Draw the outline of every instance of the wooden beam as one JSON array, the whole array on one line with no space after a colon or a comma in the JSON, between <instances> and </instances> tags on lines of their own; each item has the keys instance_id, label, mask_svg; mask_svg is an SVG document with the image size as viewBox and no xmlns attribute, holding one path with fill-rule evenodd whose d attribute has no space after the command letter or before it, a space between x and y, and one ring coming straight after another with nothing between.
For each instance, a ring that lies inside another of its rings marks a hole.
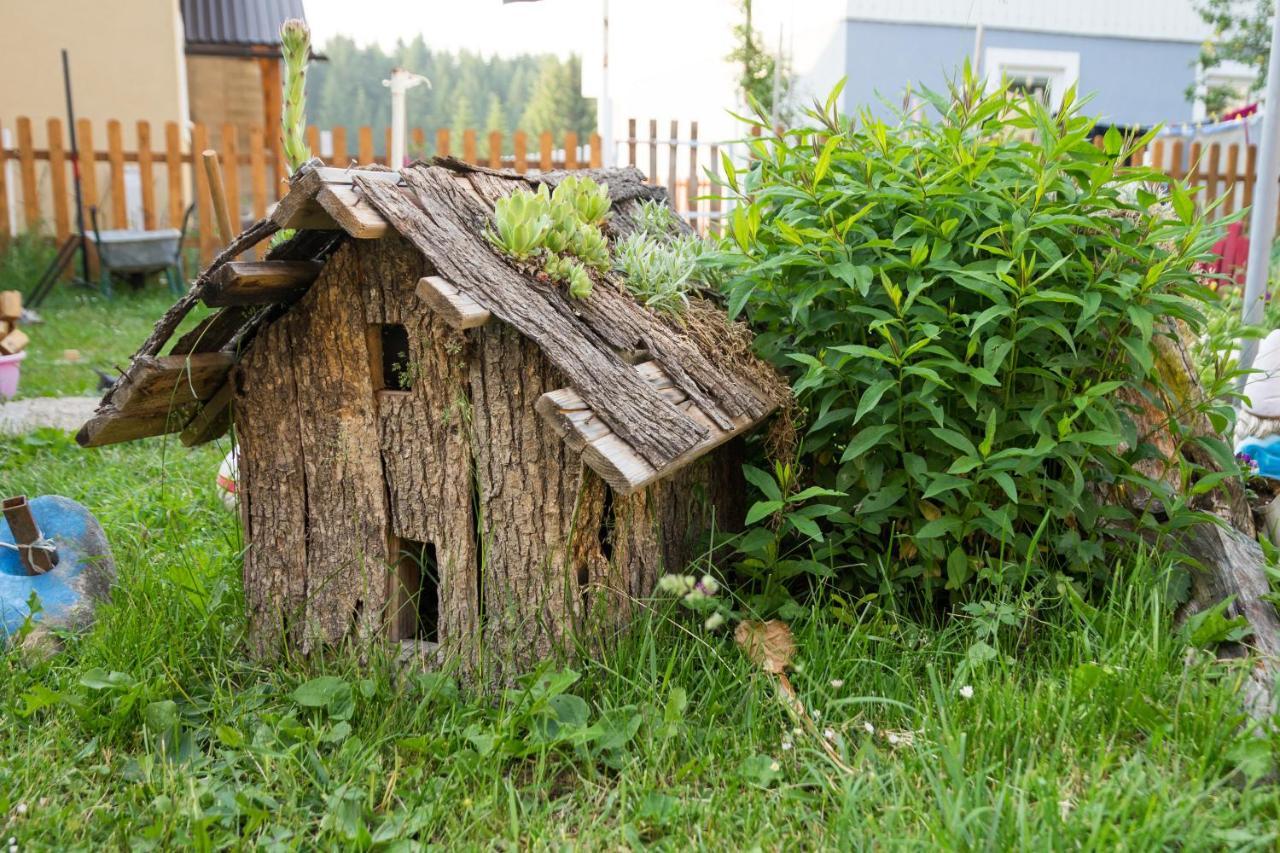
<instances>
[{"instance_id":1,"label":"wooden beam","mask_svg":"<svg viewBox=\"0 0 1280 853\"><path fill-rule=\"evenodd\" d=\"M572 388L557 389L542 395L534 407L571 449L581 453L584 462L603 478L618 495L628 495L672 474L729 440L746 432L763 418L754 419L748 416L733 418L733 429L721 429L673 383L664 371L653 361L635 366L636 372L666 398L709 432L709 437L660 468L655 468L604 423Z\"/></svg>"},{"instance_id":2,"label":"wooden beam","mask_svg":"<svg viewBox=\"0 0 1280 853\"><path fill-rule=\"evenodd\" d=\"M318 193L316 199L324 211L345 231L352 237L358 239L381 239L391 230L387 222L353 186L344 184L326 184Z\"/></svg>"},{"instance_id":3,"label":"wooden beam","mask_svg":"<svg viewBox=\"0 0 1280 853\"><path fill-rule=\"evenodd\" d=\"M463 330L479 327L489 322L491 315L489 311L461 292L448 281L438 276L428 276L420 279L416 289L416 295L428 305L434 313L455 329Z\"/></svg>"},{"instance_id":4,"label":"wooden beam","mask_svg":"<svg viewBox=\"0 0 1280 853\"><path fill-rule=\"evenodd\" d=\"M111 402L122 415L131 416L161 415L176 407L210 398L222 385L235 360L233 354L222 352L181 355L138 357L112 393Z\"/></svg>"},{"instance_id":5,"label":"wooden beam","mask_svg":"<svg viewBox=\"0 0 1280 853\"><path fill-rule=\"evenodd\" d=\"M345 170L328 167L310 169L295 181L271 214L271 218L282 228L321 230L341 230L358 239L378 239L389 233L390 227L386 221L351 184L353 174L359 174L380 182L397 183L400 179L399 173L384 171Z\"/></svg>"},{"instance_id":6,"label":"wooden beam","mask_svg":"<svg viewBox=\"0 0 1280 853\"><path fill-rule=\"evenodd\" d=\"M230 429L232 417L232 403L234 395L234 383L230 377L219 390L205 403L182 431L180 439L184 446L191 447L203 444L221 437Z\"/></svg>"},{"instance_id":7,"label":"wooden beam","mask_svg":"<svg viewBox=\"0 0 1280 853\"><path fill-rule=\"evenodd\" d=\"M76 441L83 447L95 447L131 441L143 438L175 432L181 429L194 412L193 405L181 406L172 411L154 415L136 416L122 414L114 405L109 404L100 407L92 418L77 432Z\"/></svg>"},{"instance_id":8,"label":"wooden beam","mask_svg":"<svg viewBox=\"0 0 1280 853\"><path fill-rule=\"evenodd\" d=\"M240 262L232 261L222 266L205 287L202 298L208 306L257 305L282 303L291 301L303 293L315 280L323 267L323 263L311 261L282 261Z\"/></svg>"}]
</instances>

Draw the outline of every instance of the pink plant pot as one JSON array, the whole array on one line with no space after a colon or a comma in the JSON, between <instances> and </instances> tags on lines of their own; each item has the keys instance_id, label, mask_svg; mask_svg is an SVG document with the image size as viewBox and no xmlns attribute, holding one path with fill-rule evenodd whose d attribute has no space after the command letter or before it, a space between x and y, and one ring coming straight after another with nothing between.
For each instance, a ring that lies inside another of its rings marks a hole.
<instances>
[{"instance_id":1,"label":"pink plant pot","mask_svg":"<svg viewBox=\"0 0 1280 853\"><path fill-rule=\"evenodd\" d=\"M26 352L20 352L14 355L0 355L0 400L12 398L17 394L20 374L20 363L26 356Z\"/></svg>"}]
</instances>

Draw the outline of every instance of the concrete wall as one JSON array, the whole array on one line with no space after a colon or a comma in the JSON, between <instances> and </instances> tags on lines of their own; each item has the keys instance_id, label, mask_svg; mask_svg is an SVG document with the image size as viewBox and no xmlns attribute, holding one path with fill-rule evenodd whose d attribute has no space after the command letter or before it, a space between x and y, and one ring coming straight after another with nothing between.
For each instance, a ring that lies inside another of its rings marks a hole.
<instances>
[{"instance_id":1,"label":"concrete wall","mask_svg":"<svg viewBox=\"0 0 1280 853\"><path fill-rule=\"evenodd\" d=\"M983 48L1007 48L1077 52L1080 56L1079 92L1095 96L1085 109L1107 121L1143 125L1192 119L1192 103L1185 98L1185 90L1194 80L1198 43L1048 33L991 28L985 29ZM877 95L899 106L908 80L915 87L943 88L947 76L962 64L974 49L974 28L850 20L846 22L846 72L848 80L844 94L846 110L868 103L880 114L887 112Z\"/></svg>"},{"instance_id":2,"label":"concrete wall","mask_svg":"<svg viewBox=\"0 0 1280 853\"><path fill-rule=\"evenodd\" d=\"M185 121L187 110L182 24L177 0L1 0L0 5L0 121L8 128L17 116L29 116L37 126L37 145L43 145L45 119L66 116L60 50L68 48L77 117L92 119L97 131L108 118L122 120L125 146L134 145L134 122L143 118L162 129L165 121Z\"/></svg>"}]
</instances>

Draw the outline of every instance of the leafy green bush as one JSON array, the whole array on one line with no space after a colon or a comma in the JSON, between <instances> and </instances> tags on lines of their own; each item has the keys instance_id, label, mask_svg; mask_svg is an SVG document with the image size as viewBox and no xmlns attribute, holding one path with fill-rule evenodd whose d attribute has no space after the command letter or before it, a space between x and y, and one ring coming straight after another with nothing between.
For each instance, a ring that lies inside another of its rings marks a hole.
<instances>
[{"instance_id":1,"label":"leafy green bush","mask_svg":"<svg viewBox=\"0 0 1280 853\"><path fill-rule=\"evenodd\" d=\"M776 137L761 118L762 137L751 142L755 165L743 175L726 162L728 182L741 201L731 214L730 313L745 311L758 333L758 350L791 376L804 428L797 488L823 486L828 504L805 532L816 563L898 587L966 589L976 578L1006 584L1024 573L1067 571L1096 578L1107 572L1106 544L1162 523L1187 521L1185 503L1170 487L1136 472L1134 464L1157 453L1135 428L1135 404L1181 398L1159 374L1152 345L1176 320L1198 335L1205 322L1199 307L1210 295L1193 270L1216 239L1180 183L1169 184L1170 212L1147 187L1165 176L1122 163L1149 138L1126 140L1111 130L1101 150L1088 139L1092 125L1069 91L1058 114L1012 93L989 94L968 74L945 95L925 93L937 118L910 118L892 126L865 112L852 122L834 109L839 90L807 114L811 123ZM1137 516L1105 494L1147 491L1163 516ZM1199 441L1230 471L1231 451L1222 441L1185 436L1174 422L1177 439ZM1206 404L1201 410L1223 429L1231 419L1229 406Z\"/></svg>"}]
</instances>

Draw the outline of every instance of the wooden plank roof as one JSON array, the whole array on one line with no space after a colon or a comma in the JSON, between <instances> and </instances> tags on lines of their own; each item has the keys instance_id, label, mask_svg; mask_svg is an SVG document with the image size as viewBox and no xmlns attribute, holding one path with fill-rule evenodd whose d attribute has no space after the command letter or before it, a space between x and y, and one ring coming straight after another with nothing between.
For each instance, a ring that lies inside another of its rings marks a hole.
<instances>
[{"instance_id":1,"label":"wooden plank roof","mask_svg":"<svg viewBox=\"0 0 1280 853\"><path fill-rule=\"evenodd\" d=\"M156 419L154 402L145 407L150 419L134 419L120 402L142 399L136 387L153 379L142 366L152 364L188 309L202 298L227 305L177 342L169 356L233 351L250 339L255 329L288 309L288 302L266 306L245 300L227 304L227 285L243 273L244 265L230 266L238 254L280 228L300 229L291 241L269 252L267 263L280 262L278 276L299 275L297 282L278 282L279 299L296 299L315 276L302 261L322 260L341 239L378 239L394 229L421 253L437 273L423 280L417 291L425 306L460 328L474 328L494 319L507 323L535 342L571 385L543 396L536 409L616 491L626 494L665 476L759 422L780 403L779 384L759 381L769 372L755 359L729 358L717 352L724 335L691 335L685 326L636 303L612 273L584 299L569 299L562 287L521 270L495 251L484 237L496 200L522 187L558 183L566 173L525 176L463 164L447 158L397 171L307 167L295 176L290 190L268 219L254 225L203 272L191 291L165 316L77 439L87 446L180 430L193 421L199 425L182 433L194 443L215 437L225 420L218 412L196 411L183 418ZM665 189L648 185L634 168L588 172L608 185L614 213L606 228L616 240L630 229L629 209L643 199L665 199ZM209 405L225 405L229 398L203 358L200 389ZM699 317L717 316L726 334L735 331L719 311L702 311Z\"/></svg>"}]
</instances>

